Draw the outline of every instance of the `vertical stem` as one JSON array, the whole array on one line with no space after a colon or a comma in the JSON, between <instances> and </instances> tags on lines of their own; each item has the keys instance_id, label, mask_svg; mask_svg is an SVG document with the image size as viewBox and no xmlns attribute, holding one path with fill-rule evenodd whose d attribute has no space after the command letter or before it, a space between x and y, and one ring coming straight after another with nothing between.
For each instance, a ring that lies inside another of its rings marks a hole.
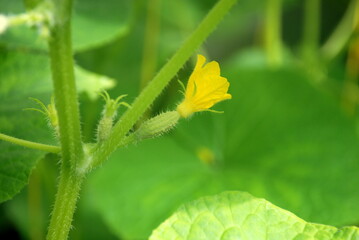
<instances>
[{"instance_id":1,"label":"vertical stem","mask_svg":"<svg viewBox=\"0 0 359 240\"><path fill-rule=\"evenodd\" d=\"M82 158L83 152L81 139L81 135L78 103L75 83L73 61L73 55L71 43L71 24L72 0L54 0L54 16L55 22L51 29L51 36L49 42L50 57L52 74L54 87L55 103L58 112L60 131L60 140L62 152L62 158L63 164L74 167L77 161Z\"/></svg>"},{"instance_id":2,"label":"vertical stem","mask_svg":"<svg viewBox=\"0 0 359 240\"><path fill-rule=\"evenodd\" d=\"M53 12L54 22L51 28L51 34L49 42L50 57L52 74L54 87L55 103L57 109L59 121L61 152L62 157L60 179L47 237L48 240L60 240L67 239L76 205L83 177L82 175L77 175L76 171L76 167L84 158L81 137L78 102L74 76L73 55L71 41L71 26L72 0L53 0Z\"/></svg>"},{"instance_id":3,"label":"vertical stem","mask_svg":"<svg viewBox=\"0 0 359 240\"><path fill-rule=\"evenodd\" d=\"M303 48L312 51L316 51L318 47L319 43L320 33L320 22L321 10L320 8L321 4L321 0L306 0L305 3L303 33Z\"/></svg>"},{"instance_id":4,"label":"vertical stem","mask_svg":"<svg viewBox=\"0 0 359 240\"><path fill-rule=\"evenodd\" d=\"M142 63L141 76L140 89L142 90L153 77L156 70L157 62L158 42L160 23L160 0L153 0L149 1L148 0L147 13L146 28L145 33L143 55Z\"/></svg>"},{"instance_id":5,"label":"vertical stem","mask_svg":"<svg viewBox=\"0 0 359 240\"><path fill-rule=\"evenodd\" d=\"M55 203L54 210L53 210L50 224L47 236L47 240L66 240L68 236L72 221L74 212L76 207L76 203L78 198L83 178L82 176L76 176L63 167L61 170L61 176Z\"/></svg>"},{"instance_id":6,"label":"vertical stem","mask_svg":"<svg viewBox=\"0 0 359 240\"><path fill-rule=\"evenodd\" d=\"M265 44L268 64L273 67L280 65L282 61L282 53L281 30L281 14L282 0L267 0L266 13L265 39Z\"/></svg>"},{"instance_id":7,"label":"vertical stem","mask_svg":"<svg viewBox=\"0 0 359 240\"><path fill-rule=\"evenodd\" d=\"M305 0L304 12L303 35L301 48L301 52L303 63L304 63L309 74L313 76L313 79L316 79L317 82L320 82L324 80L322 76L323 66L322 68L321 62L319 58L319 53L318 49L319 45L320 33L321 0Z\"/></svg>"},{"instance_id":8,"label":"vertical stem","mask_svg":"<svg viewBox=\"0 0 359 240\"><path fill-rule=\"evenodd\" d=\"M160 0L149 0L147 4L147 15L145 33L144 39L143 54L141 71L140 86L140 90L143 90L151 79L152 79L155 73L157 66L158 43L160 26ZM150 117L151 111L149 108L142 117L142 121Z\"/></svg>"}]
</instances>

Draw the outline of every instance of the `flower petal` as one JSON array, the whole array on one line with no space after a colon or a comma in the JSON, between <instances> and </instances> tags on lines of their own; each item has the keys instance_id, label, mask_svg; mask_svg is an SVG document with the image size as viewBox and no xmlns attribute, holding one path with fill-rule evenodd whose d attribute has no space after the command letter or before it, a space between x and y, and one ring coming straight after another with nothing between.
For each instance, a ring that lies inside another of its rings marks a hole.
<instances>
[{"instance_id":1,"label":"flower petal","mask_svg":"<svg viewBox=\"0 0 359 240\"><path fill-rule=\"evenodd\" d=\"M219 76L220 74L220 68L218 62L214 61L212 61L210 62L203 67L202 72L203 75L215 75Z\"/></svg>"},{"instance_id":2,"label":"flower petal","mask_svg":"<svg viewBox=\"0 0 359 240\"><path fill-rule=\"evenodd\" d=\"M177 110L181 116L186 118L191 115L195 112L202 111L206 110L210 108L215 104L221 101L232 98L232 96L228 93L229 83L226 78L220 76L220 68L218 62L214 61L210 62L205 65L206 58L202 55L198 55L196 65L188 81L184 99L181 104L178 105Z\"/></svg>"},{"instance_id":3,"label":"flower petal","mask_svg":"<svg viewBox=\"0 0 359 240\"><path fill-rule=\"evenodd\" d=\"M197 70L201 69L204 64L206 61L206 59L203 55L199 54L197 56L197 60L196 65L194 71L195 72Z\"/></svg>"}]
</instances>

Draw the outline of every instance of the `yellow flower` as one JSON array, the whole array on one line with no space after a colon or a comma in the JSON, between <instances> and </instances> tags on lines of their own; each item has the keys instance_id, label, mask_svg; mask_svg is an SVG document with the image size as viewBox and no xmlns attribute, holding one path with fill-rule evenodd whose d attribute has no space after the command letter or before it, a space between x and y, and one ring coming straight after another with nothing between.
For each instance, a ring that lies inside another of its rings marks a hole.
<instances>
[{"instance_id":1,"label":"yellow flower","mask_svg":"<svg viewBox=\"0 0 359 240\"><path fill-rule=\"evenodd\" d=\"M197 62L193 72L190 77L186 88L184 100L178 105L177 110L180 115L185 118L190 116L196 112L209 110L213 105L221 101L232 98L232 96L227 93L230 84L229 83L226 78L220 76L220 68L218 62L214 61L210 62L205 65L206 59L203 55L197 55Z\"/></svg>"}]
</instances>

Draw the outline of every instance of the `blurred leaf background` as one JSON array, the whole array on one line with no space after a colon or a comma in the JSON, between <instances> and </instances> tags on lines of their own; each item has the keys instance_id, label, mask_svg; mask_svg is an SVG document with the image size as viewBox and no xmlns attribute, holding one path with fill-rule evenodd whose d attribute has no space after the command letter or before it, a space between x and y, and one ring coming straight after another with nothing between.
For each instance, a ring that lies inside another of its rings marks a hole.
<instances>
[{"instance_id":1,"label":"blurred leaf background","mask_svg":"<svg viewBox=\"0 0 359 240\"><path fill-rule=\"evenodd\" d=\"M77 209L70 239L146 239L156 227L173 213L182 203L204 196L230 190L246 191L292 212L307 221L338 226L359 224L359 159L357 119L359 56L359 1L313 0L241 0L197 52L219 62L222 67L222 75L228 78L233 99L214 107L219 110L225 110L225 114L201 113L181 122L168 136L146 141L118 150L100 169L89 176ZM131 103L140 91L178 48L216 1L106 0L76 0L74 9L73 38L79 92L83 133L85 142L93 142L103 102L95 96L99 87L108 88L112 97L128 93L126 101ZM21 110L35 105L27 97L36 97L46 103L50 101L52 87L45 40L38 36L36 27L20 26L12 28L0 37L0 132L27 139L50 143L54 142L43 115ZM0 205L0 236L35 240L44 238L56 187L58 159L54 155L41 153L1 142L0 195L2 201L8 200L18 193L13 199ZM173 81L144 117L175 108L181 97L178 81ZM0 0L0 12L8 15L21 13L31 6L31 1ZM194 65L194 57L183 67L174 80L186 82Z\"/></svg>"}]
</instances>

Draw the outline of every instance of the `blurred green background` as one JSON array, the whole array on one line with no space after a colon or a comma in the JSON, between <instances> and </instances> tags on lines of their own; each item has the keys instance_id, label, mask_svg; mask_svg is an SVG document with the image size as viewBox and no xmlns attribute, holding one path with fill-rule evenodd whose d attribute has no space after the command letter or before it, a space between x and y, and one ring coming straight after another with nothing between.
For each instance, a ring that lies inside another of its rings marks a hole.
<instances>
[{"instance_id":1,"label":"blurred green background","mask_svg":"<svg viewBox=\"0 0 359 240\"><path fill-rule=\"evenodd\" d=\"M83 189L70 239L146 239L154 229L183 203L196 198L229 190L247 191L255 196L264 198L280 207L290 211L307 221L339 226L359 224L359 151L358 130L359 24L359 0L336 0L240 0L197 52L219 62L222 75L228 78L233 99L216 105L213 109L224 110L225 114L200 113L187 120L182 120L174 130L161 138L149 140L119 150L99 169L90 175ZM95 142L96 127L104 102L95 94L99 87L107 87L112 97L128 93L126 100L130 104L141 90L180 46L216 2L207 0L146 1L142 0L75 0L73 39L80 97L81 117L84 141ZM51 94L51 80L45 40L39 37L37 27L17 26L0 35L0 132L51 144L55 141L42 116L36 113L20 110L34 105L27 97L36 97L48 104ZM2 174L10 176L8 180L1 178L2 184L16 185L20 194L0 205L0 239L44 239L56 188L58 161L56 156L1 143ZM181 98L179 80L186 83L195 63L195 53L145 115L149 118L161 112L174 109ZM19 14L32 7L32 1L6 0L0 0L0 13L8 15ZM21 183L13 183L10 177L24 169ZM28 185L24 188L32 168L36 164Z\"/></svg>"}]
</instances>

